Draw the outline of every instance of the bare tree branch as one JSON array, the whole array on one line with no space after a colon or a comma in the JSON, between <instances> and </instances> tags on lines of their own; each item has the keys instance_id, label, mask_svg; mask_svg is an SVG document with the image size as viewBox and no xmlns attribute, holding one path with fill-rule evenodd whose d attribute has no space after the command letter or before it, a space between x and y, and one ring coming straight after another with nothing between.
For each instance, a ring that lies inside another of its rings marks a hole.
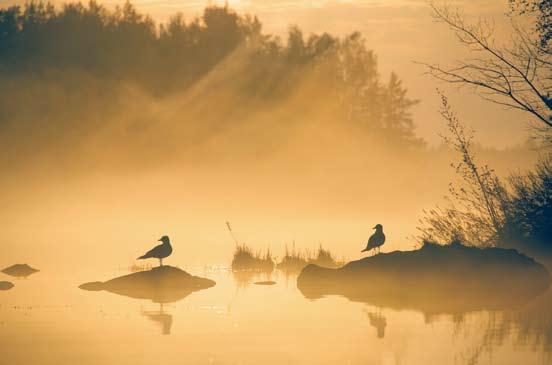
<instances>
[{"instance_id":1,"label":"bare tree branch","mask_svg":"<svg viewBox=\"0 0 552 365\"><path fill-rule=\"evenodd\" d=\"M444 6L438 6L431 2L431 7L435 20L445 24L454 31L460 43L466 46L471 53L478 56L470 59L458 62L458 66L445 68L439 65L423 63L429 74L439 80L460 86L465 85L473 87L478 90L484 99L499 105L527 112L535 118L546 131L552 132L552 99L549 94L552 89L552 53L544 49L538 40L533 39L529 34L516 24L512 25L515 35L511 45L507 47L497 47L493 36L494 26L489 20L481 19L473 24L467 23L463 15L459 10Z\"/></svg>"}]
</instances>

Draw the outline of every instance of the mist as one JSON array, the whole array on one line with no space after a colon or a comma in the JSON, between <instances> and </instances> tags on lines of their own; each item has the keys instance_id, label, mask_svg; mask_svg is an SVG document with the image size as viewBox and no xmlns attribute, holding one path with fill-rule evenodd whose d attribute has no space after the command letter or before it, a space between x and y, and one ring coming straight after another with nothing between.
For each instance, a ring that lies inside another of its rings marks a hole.
<instances>
[{"instance_id":1,"label":"mist","mask_svg":"<svg viewBox=\"0 0 552 365\"><path fill-rule=\"evenodd\" d=\"M200 18L185 19L178 14L161 27L128 4L112 12L94 3L88 7L72 4L56 12L43 3L26 8L20 29L5 36L0 73L0 167L3 171L1 185L4 260L9 261L31 260L41 267L99 265L109 267L132 260L160 234L170 234L176 248L174 258L186 266L201 262L228 262L235 245L225 228L225 221L232 222L239 240L259 250L269 248L278 256L288 244L311 249L323 245L343 257L354 258L376 222L387 228L389 250L414 248L413 236L420 212L440 201L450 183L452 151L443 146L430 146L417 133L412 111L423 101L410 94L397 74L381 75L376 54L358 33L338 37L327 34L305 35L295 26L283 38L263 33L259 19L238 14L226 7L209 7ZM526 145L502 150L480 147L480 157L502 175L531 166L539 154ZM4 29L11 29L8 21L2 22Z\"/></svg>"}]
</instances>

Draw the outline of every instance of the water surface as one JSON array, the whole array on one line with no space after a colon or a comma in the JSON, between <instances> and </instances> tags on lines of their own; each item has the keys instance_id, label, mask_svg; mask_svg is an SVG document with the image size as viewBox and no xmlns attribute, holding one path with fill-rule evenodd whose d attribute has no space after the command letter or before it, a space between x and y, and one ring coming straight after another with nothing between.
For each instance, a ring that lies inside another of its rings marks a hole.
<instances>
[{"instance_id":1,"label":"water surface","mask_svg":"<svg viewBox=\"0 0 552 365\"><path fill-rule=\"evenodd\" d=\"M549 364L551 360L552 318L550 307L552 295L549 291L521 308L511 310L429 314L413 308L394 309L377 307L369 303L352 302L342 297L332 296L314 300L306 299L296 287L296 277L278 272L268 275L236 274L221 266L186 268L190 273L216 280L216 287L194 293L175 303L160 304L145 300L138 300L105 292L87 292L77 288L83 282L127 274L126 270L113 270L112 276L90 272L78 272L71 276L42 271L26 279L12 280L3 275L0 279L13 281L16 287L0 294L0 324L1 364L259 364ZM254 285L255 280L276 280L273 286Z\"/></svg>"}]
</instances>

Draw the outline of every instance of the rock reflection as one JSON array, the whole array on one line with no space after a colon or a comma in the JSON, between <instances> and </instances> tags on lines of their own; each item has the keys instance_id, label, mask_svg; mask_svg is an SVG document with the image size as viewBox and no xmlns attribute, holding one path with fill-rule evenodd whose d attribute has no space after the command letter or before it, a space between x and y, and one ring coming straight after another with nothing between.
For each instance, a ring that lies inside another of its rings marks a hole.
<instances>
[{"instance_id":1,"label":"rock reflection","mask_svg":"<svg viewBox=\"0 0 552 365\"><path fill-rule=\"evenodd\" d=\"M398 253L382 255L353 262L341 269L331 270L307 265L298 278L297 287L306 298L314 300L331 295L344 297L352 301L365 303L376 308L388 308L394 310L416 310L424 315L426 324L430 324L440 316L450 316L459 340L470 338L475 340L459 355L461 363L478 364L485 354L492 354L496 349L505 345L512 345L533 348L547 357L545 363L551 363L552 339L552 292L550 288L548 271L541 265L510 250L481 252L468 248L448 248L443 253L441 248L428 247L424 250L408 254ZM377 311L367 313L370 323L376 330L379 338L384 338L387 320ZM446 260L441 256L454 252L454 256ZM415 255L421 260L403 260ZM459 251L459 259L453 249Z\"/></svg>"},{"instance_id":2,"label":"rock reflection","mask_svg":"<svg viewBox=\"0 0 552 365\"><path fill-rule=\"evenodd\" d=\"M388 287L382 288L377 285L371 286L362 285L358 286L351 284L337 287L329 286L322 287L314 285L306 285L299 283L298 288L307 299L319 299L329 295L338 295L355 302L360 302L376 306L399 310L406 309L418 310L423 313L429 318L434 315L445 314L458 314L482 310L501 310L519 307L531 301L535 297L528 295L508 295L508 292L500 291L491 292L485 291L459 291L452 288L440 290L433 286L416 285L398 285L393 288Z\"/></svg>"},{"instance_id":3,"label":"rock reflection","mask_svg":"<svg viewBox=\"0 0 552 365\"><path fill-rule=\"evenodd\" d=\"M484 363L486 358L505 346L519 346L523 348L531 348L545 357L542 363L552 363L552 289L550 288L543 294L523 295L519 292L508 296L508 288L498 288L492 292L450 290L449 292L436 290L435 286L413 285L405 286L401 284L394 288L388 287L384 289L372 286L368 291L366 286L359 287L350 286L331 291L329 287L324 288L300 285L299 288L305 297L317 300L328 295L337 295L356 302L362 302L372 306L394 310L414 310L422 313L428 326L444 318L454 324L454 337L461 343L467 338L474 339L468 347L460 351L458 363L474 364ZM388 320L381 313L381 309L365 311L371 326L375 328L378 338L384 338Z\"/></svg>"}]
</instances>

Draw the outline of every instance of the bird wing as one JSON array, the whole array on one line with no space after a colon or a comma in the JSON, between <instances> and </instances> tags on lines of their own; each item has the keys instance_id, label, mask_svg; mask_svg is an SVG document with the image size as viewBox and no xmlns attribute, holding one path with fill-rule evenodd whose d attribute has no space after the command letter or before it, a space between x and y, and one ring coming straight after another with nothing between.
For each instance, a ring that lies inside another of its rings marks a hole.
<instances>
[{"instance_id":1,"label":"bird wing","mask_svg":"<svg viewBox=\"0 0 552 365\"><path fill-rule=\"evenodd\" d=\"M376 233L374 233L369 239L367 245L367 249L370 249L378 247L382 245L385 241L385 237L382 233L381 235Z\"/></svg>"},{"instance_id":2,"label":"bird wing","mask_svg":"<svg viewBox=\"0 0 552 365\"><path fill-rule=\"evenodd\" d=\"M162 249L162 245L158 245L139 258L139 259L156 258L161 255Z\"/></svg>"}]
</instances>

